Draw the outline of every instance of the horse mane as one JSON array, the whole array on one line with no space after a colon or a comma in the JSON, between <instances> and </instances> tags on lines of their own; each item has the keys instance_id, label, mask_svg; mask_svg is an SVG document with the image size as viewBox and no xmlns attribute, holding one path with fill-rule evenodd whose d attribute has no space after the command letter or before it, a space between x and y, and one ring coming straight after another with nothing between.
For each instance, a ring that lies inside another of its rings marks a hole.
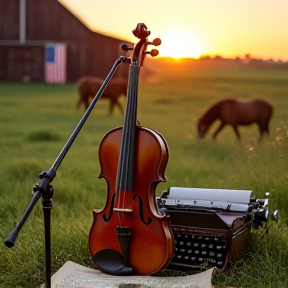
<instances>
[{"instance_id":1,"label":"horse mane","mask_svg":"<svg viewBox=\"0 0 288 288\"><path fill-rule=\"evenodd\" d=\"M223 106L223 102L225 102L228 100L225 100L218 102L211 106L199 119L199 121L203 122L210 126L217 118L219 114L219 109L220 111L222 104Z\"/></svg>"}]
</instances>

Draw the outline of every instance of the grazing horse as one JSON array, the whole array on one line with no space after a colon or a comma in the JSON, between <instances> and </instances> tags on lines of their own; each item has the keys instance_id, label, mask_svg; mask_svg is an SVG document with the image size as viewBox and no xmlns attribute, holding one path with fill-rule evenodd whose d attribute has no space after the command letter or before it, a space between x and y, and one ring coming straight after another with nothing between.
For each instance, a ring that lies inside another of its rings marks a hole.
<instances>
[{"instance_id":1,"label":"grazing horse","mask_svg":"<svg viewBox=\"0 0 288 288\"><path fill-rule=\"evenodd\" d=\"M198 136L200 139L204 137L212 123L216 120L220 120L221 121L220 125L216 131L214 132L213 137L215 139L217 135L227 124L232 126L237 137L240 141L240 135L237 126L240 125L249 125L255 122L258 126L260 134L260 141L261 141L265 132L269 135L269 122L273 112L273 108L271 104L266 101L262 99L256 99L251 101L245 102L240 102L236 100L232 99L227 99L216 103L207 110L198 120L197 126Z\"/></svg>"},{"instance_id":2,"label":"grazing horse","mask_svg":"<svg viewBox=\"0 0 288 288\"><path fill-rule=\"evenodd\" d=\"M104 81L102 78L85 76L78 79L76 84L78 92L79 99L77 103L77 108L79 108L83 102L86 111L90 103L93 98L97 93ZM103 93L100 99L110 99L110 106L109 111L111 115L115 104L119 108L122 114L124 113L124 109L119 101L119 97L123 94L126 97L127 89L127 79L121 78L116 78L110 80Z\"/></svg>"}]
</instances>

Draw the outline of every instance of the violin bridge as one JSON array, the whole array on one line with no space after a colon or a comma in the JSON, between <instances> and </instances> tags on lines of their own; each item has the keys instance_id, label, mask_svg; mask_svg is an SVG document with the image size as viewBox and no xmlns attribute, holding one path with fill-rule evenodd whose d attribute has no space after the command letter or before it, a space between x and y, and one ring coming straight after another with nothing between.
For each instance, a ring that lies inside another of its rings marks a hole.
<instances>
[{"instance_id":1,"label":"violin bridge","mask_svg":"<svg viewBox=\"0 0 288 288\"><path fill-rule=\"evenodd\" d=\"M133 210L132 209L118 208L113 208L113 211L117 212L132 213Z\"/></svg>"}]
</instances>

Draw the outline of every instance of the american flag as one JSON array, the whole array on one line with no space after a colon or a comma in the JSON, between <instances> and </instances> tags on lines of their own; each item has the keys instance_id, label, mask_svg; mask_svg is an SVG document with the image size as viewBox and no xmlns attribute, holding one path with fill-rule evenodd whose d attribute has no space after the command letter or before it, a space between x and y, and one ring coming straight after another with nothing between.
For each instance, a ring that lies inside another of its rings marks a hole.
<instances>
[{"instance_id":1,"label":"american flag","mask_svg":"<svg viewBox=\"0 0 288 288\"><path fill-rule=\"evenodd\" d=\"M46 45L45 50L45 81L48 83L62 83L60 84L66 83L66 45L64 44L60 44L56 43L58 44L50 44Z\"/></svg>"}]
</instances>

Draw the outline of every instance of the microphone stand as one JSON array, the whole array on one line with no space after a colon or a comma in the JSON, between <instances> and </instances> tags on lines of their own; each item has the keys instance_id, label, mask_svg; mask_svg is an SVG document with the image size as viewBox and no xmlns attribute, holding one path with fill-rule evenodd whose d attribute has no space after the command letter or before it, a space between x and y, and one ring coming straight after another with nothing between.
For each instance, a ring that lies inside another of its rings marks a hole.
<instances>
[{"instance_id":1,"label":"microphone stand","mask_svg":"<svg viewBox=\"0 0 288 288\"><path fill-rule=\"evenodd\" d=\"M53 194L53 188L50 184L56 176L56 172L61 163L83 126L106 87L119 66L123 62L130 60L127 56L120 56L115 62L106 78L92 101L73 132L56 159L49 171L43 171L39 174L40 180L33 188L34 193L31 201L27 207L20 220L5 241L5 245L9 248L13 247L19 232L32 210L38 200L42 195L42 204L44 219L45 245L45 267L46 277L45 288L51 288L51 224L50 226L51 218L51 211L53 204L52 200Z\"/></svg>"}]
</instances>

